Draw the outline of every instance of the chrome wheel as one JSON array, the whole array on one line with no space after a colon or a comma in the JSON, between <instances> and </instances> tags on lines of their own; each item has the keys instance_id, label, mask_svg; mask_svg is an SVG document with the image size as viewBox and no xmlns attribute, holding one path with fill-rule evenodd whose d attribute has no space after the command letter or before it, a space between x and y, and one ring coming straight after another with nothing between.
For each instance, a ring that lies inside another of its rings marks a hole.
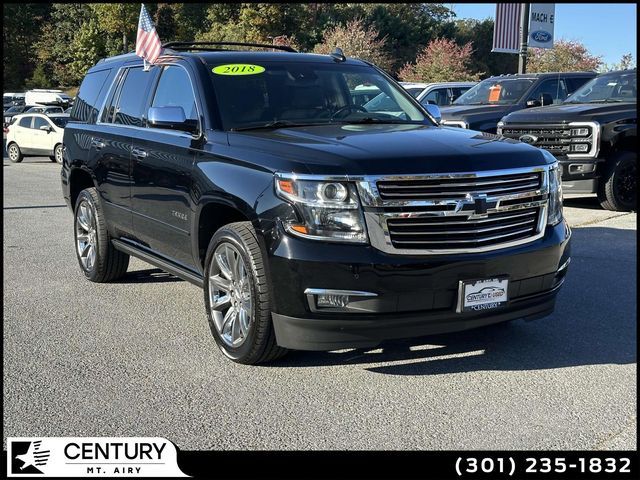
<instances>
[{"instance_id":1,"label":"chrome wheel","mask_svg":"<svg viewBox=\"0 0 640 480\"><path fill-rule=\"evenodd\" d=\"M247 337L253 322L252 314L253 304L251 289L251 276L240 253L236 247L224 241L216 249L213 255L209 271L208 293L212 317L217 331L220 337L226 345L236 348L243 344Z\"/></svg>"},{"instance_id":2,"label":"chrome wheel","mask_svg":"<svg viewBox=\"0 0 640 480\"><path fill-rule=\"evenodd\" d=\"M63 147L60 145L55 148L54 155L57 163L62 164L63 162Z\"/></svg>"},{"instance_id":3,"label":"chrome wheel","mask_svg":"<svg viewBox=\"0 0 640 480\"><path fill-rule=\"evenodd\" d=\"M85 270L89 271L94 267L96 259L97 250L96 216L93 206L88 202L84 200L78 205L76 212L76 246L79 258Z\"/></svg>"},{"instance_id":4,"label":"chrome wheel","mask_svg":"<svg viewBox=\"0 0 640 480\"><path fill-rule=\"evenodd\" d=\"M18 160L19 156L19 150L17 146L18 145L12 144L9 147L8 154L11 161L15 162Z\"/></svg>"}]
</instances>

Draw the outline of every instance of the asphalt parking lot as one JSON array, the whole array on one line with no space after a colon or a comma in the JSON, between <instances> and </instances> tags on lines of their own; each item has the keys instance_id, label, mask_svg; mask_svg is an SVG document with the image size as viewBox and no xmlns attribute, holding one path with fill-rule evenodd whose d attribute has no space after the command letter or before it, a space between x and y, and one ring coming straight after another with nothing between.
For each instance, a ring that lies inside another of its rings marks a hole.
<instances>
[{"instance_id":1,"label":"asphalt parking lot","mask_svg":"<svg viewBox=\"0 0 640 480\"><path fill-rule=\"evenodd\" d=\"M461 333L389 342L376 349L329 352L294 352L270 366L251 367L234 364L219 354L207 325L202 292L198 288L133 258L125 279L101 286L84 280L77 265L72 236L72 216L61 195L58 166L45 158L30 158L15 166L4 158L4 436L162 436L187 449L636 449L636 214L601 211L594 197L566 198L565 214L573 228L572 263L554 315L528 324L523 321Z\"/></svg>"}]
</instances>

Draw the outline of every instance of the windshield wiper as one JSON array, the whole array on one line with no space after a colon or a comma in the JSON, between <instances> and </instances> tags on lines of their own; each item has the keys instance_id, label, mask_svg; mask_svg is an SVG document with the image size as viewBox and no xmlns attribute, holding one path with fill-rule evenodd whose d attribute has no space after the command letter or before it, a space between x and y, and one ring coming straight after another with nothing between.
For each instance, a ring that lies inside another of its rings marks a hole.
<instances>
[{"instance_id":1,"label":"windshield wiper","mask_svg":"<svg viewBox=\"0 0 640 480\"><path fill-rule=\"evenodd\" d=\"M251 130L272 129L283 128L314 126L321 125L325 125L328 123L299 123L283 120L275 120L273 121L259 125L247 126L232 128L231 131L246 131Z\"/></svg>"}]
</instances>

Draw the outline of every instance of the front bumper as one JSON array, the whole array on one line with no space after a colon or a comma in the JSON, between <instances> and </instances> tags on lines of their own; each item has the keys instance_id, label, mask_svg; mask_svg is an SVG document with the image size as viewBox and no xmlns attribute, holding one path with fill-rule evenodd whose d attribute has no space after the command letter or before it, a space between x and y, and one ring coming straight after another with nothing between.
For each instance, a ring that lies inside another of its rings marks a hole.
<instances>
[{"instance_id":1,"label":"front bumper","mask_svg":"<svg viewBox=\"0 0 640 480\"><path fill-rule=\"evenodd\" d=\"M570 230L564 221L547 229L543 238L524 245L485 253L429 256L389 255L367 246L340 245L310 241L284 236L268 248L268 261L272 284L278 286L272 290L272 316L278 344L284 347L303 350L327 350L342 348L374 346L383 340L457 331L519 318L536 318L550 314L553 310L556 296L566 274L566 265L570 257ZM509 277L509 302L499 309L480 312L455 313L459 281L505 276ZM365 313L323 313L311 310L304 291L310 288L362 291L376 293L377 297L367 302Z\"/></svg>"},{"instance_id":2,"label":"front bumper","mask_svg":"<svg viewBox=\"0 0 640 480\"><path fill-rule=\"evenodd\" d=\"M595 158L575 159L570 159L566 157L558 157L558 161L562 169L562 179L563 189L565 193L596 193L599 174L598 163L604 162L604 159Z\"/></svg>"}]
</instances>

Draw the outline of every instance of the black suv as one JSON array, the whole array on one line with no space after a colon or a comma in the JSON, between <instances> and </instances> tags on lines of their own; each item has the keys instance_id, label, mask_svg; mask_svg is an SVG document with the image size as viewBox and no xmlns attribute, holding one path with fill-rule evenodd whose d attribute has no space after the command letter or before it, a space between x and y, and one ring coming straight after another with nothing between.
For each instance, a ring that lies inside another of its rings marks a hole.
<instances>
[{"instance_id":1,"label":"black suv","mask_svg":"<svg viewBox=\"0 0 640 480\"><path fill-rule=\"evenodd\" d=\"M340 54L320 55L291 52L224 50L224 44L169 44L156 65L145 72L141 59L132 54L102 60L87 72L64 134L63 193L74 214L74 238L79 266L90 281L105 282L125 275L130 254L202 287L211 331L222 352L237 363L258 363L276 358L289 349L318 350L374 346L383 340L462 330L519 318L534 319L551 313L568 267L570 230L563 219L557 162L551 154L520 142L485 133L439 127L423 107L395 81L375 66ZM373 84L395 101L393 110L369 111L353 102L351 90L359 84Z\"/></svg>"},{"instance_id":2,"label":"black suv","mask_svg":"<svg viewBox=\"0 0 640 480\"><path fill-rule=\"evenodd\" d=\"M548 150L557 157L562 168L563 189L570 193L596 193L603 208L618 211L636 210L637 206L637 70L625 70L603 74L589 82L560 104L512 113L503 118L497 131L507 137L517 139Z\"/></svg>"},{"instance_id":3,"label":"black suv","mask_svg":"<svg viewBox=\"0 0 640 480\"><path fill-rule=\"evenodd\" d=\"M514 74L495 76L484 80L471 88L450 105L441 109L443 125L496 133L497 124L503 116L515 111L560 102L585 83L598 75L593 72L570 72L568 73L548 73Z\"/></svg>"}]
</instances>

